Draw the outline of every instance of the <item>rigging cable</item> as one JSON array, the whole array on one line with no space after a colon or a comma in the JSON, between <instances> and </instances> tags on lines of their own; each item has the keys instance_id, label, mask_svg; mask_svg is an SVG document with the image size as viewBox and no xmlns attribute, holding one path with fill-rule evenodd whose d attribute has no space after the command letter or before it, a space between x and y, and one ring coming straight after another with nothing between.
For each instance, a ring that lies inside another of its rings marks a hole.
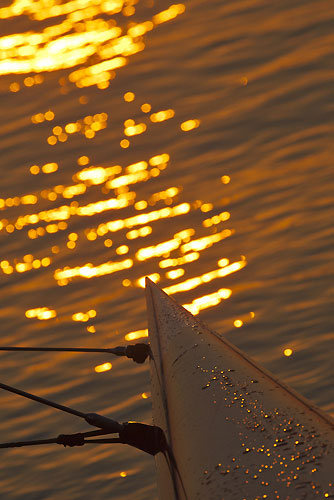
<instances>
[{"instance_id":1,"label":"rigging cable","mask_svg":"<svg viewBox=\"0 0 334 500\"><path fill-rule=\"evenodd\" d=\"M125 356L131 359L140 364L144 362L150 353L150 349L149 344L141 343L137 343L137 344L125 346L120 346L112 348L107 349L91 348L64 348L42 347L27 347L1 346L0 351L15 351L22 352L26 351L47 352L49 351L54 352L81 352L102 353L106 353L113 354L117 356Z\"/></svg>"},{"instance_id":2,"label":"rigging cable","mask_svg":"<svg viewBox=\"0 0 334 500\"><path fill-rule=\"evenodd\" d=\"M61 435L50 440L37 440L29 442L9 443L3 443L0 448L4 448L53 443L62 444L65 446L81 446L86 443L122 443L135 447L152 455L156 455L159 451L164 452L166 448L166 440L163 430L157 426L134 422L126 422L122 424L107 417L94 413L85 413L63 405L54 402L8 385L0 383L0 389L17 394L21 396L82 418L91 425L99 428L99 431L87 434L83 433L79 433L71 435ZM85 441L85 437L95 435L119 433L119 438L113 438L98 440Z\"/></svg>"}]
</instances>

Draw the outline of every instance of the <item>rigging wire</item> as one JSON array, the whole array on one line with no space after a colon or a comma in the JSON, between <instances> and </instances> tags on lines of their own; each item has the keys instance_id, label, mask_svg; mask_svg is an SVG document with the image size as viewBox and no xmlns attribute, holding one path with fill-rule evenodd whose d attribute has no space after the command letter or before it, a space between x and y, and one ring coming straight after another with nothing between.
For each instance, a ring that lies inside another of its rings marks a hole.
<instances>
[{"instance_id":1,"label":"rigging wire","mask_svg":"<svg viewBox=\"0 0 334 500\"><path fill-rule=\"evenodd\" d=\"M38 440L33 440L14 442L0 443L0 448L13 448L29 446L49 444L62 444L64 447L69 446L71 447L76 446L80 446L92 441L85 441L85 437L94 437L108 434L109 431L99 430L82 433L78 433L69 435L61 434L55 438L44 439ZM118 440L120 438L112 438Z\"/></svg>"},{"instance_id":2,"label":"rigging wire","mask_svg":"<svg viewBox=\"0 0 334 500\"><path fill-rule=\"evenodd\" d=\"M113 354L117 356L125 356L131 359L140 364L144 362L149 355L150 351L149 344L141 343L137 343L137 344L125 346L120 346L112 348L107 349L91 348L71 348L37 347L27 347L5 346L0 346L0 351L10 351L25 352L25 351L32 352L30 351L36 352L79 352L104 353Z\"/></svg>"},{"instance_id":3,"label":"rigging wire","mask_svg":"<svg viewBox=\"0 0 334 500\"><path fill-rule=\"evenodd\" d=\"M0 448L6 448L32 445L58 443L67 446L81 446L91 441L85 441L85 437L90 436L94 436L104 434L111 434L118 433L120 438L113 438L93 441L104 443L120 443L127 444L153 455L166 449L166 441L164 433L160 427L134 422L126 422L122 424L107 417L94 413L84 413L69 407L54 402L8 385L0 383L0 389L8 391L43 404L74 415L84 419L88 423L93 426L98 427L99 431L87 434L83 433L79 433L71 435L61 435L56 438L44 440L35 440L30 442L8 443L3 443Z\"/></svg>"},{"instance_id":4,"label":"rigging wire","mask_svg":"<svg viewBox=\"0 0 334 500\"><path fill-rule=\"evenodd\" d=\"M84 419L88 423L93 426L106 430L110 432L118 432L122 430L124 426L116 421L95 413L84 413L75 409L54 402L27 392L5 384L0 383L0 389L2 389L16 394L26 398L57 409L67 413L69 413Z\"/></svg>"},{"instance_id":5,"label":"rigging wire","mask_svg":"<svg viewBox=\"0 0 334 500\"><path fill-rule=\"evenodd\" d=\"M54 402L49 400L27 392L14 387L10 386L6 384L0 383L0 389L6 390L6 391L14 393L21 396L35 401L48 406L53 407L60 410L74 415L84 419L86 418L86 414L80 411L74 409Z\"/></svg>"},{"instance_id":6,"label":"rigging wire","mask_svg":"<svg viewBox=\"0 0 334 500\"><path fill-rule=\"evenodd\" d=\"M16 394L39 403L82 418L91 425L99 428L99 430L90 432L67 435L61 434L56 438L37 440L16 442L0 443L0 448L9 448L57 443L66 446L81 446L87 443L95 444L110 443L121 443L130 445L148 453L154 455L160 451L164 452L166 448L166 441L164 433L162 429L156 426L133 422L127 422L122 424L107 417L94 413L84 413L78 410L68 407L0 382L0 389ZM140 343L138 344L108 349L72 348L14 347L15 346L0 347L0 350L7 351L43 351L78 352L106 352L131 358L138 363L143 363L150 354L150 345ZM110 433L118 433L120 437L87 440L84 438L103 435Z\"/></svg>"}]
</instances>

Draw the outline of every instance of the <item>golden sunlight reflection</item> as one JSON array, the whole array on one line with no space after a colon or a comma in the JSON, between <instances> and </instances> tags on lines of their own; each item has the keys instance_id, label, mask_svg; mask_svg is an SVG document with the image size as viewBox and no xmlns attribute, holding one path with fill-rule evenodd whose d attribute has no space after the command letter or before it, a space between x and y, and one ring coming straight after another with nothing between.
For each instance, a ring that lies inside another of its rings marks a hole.
<instances>
[{"instance_id":1,"label":"golden sunlight reflection","mask_svg":"<svg viewBox=\"0 0 334 500\"><path fill-rule=\"evenodd\" d=\"M290 348L285 348L283 352L284 356L289 357L293 354L293 350Z\"/></svg>"},{"instance_id":2,"label":"golden sunlight reflection","mask_svg":"<svg viewBox=\"0 0 334 500\"><path fill-rule=\"evenodd\" d=\"M230 218L230 213L226 211L207 219L205 219L202 223L202 225L205 227L210 227L214 225L218 224L227 220Z\"/></svg>"},{"instance_id":3,"label":"golden sunlight reflection","mask_svg":"<svg viewBox=\"0 0 334 500\"><path fill-rule=\"evenodd\" d=\"M32 254L28 254L23 257L23 261L21 262L16 259L11 263L7 260L0 261L0 268L4 274L11 274L15 272L19 273L23 273L27 271L34 270L47 267L51 265L52 261L50 257L34 258Z\"/></svg>"},{"instance_id":4,"label":"golden sunlight reflection","mask_svg":"<svg viewBox=\"0 0 334 500\"><path fill-rule=\"evenodd\" d=\"M202 284L210 282L218 278L224 277L237 271L245 267L246 263L245 261L237 261L223 268L220 268L186 280L184 281L164 288L164 291L168 294L173 294L190 290L196 288Z\"/></svg>"},{"instance_id":5,"label":"golden sunlight reflection","mask_svg":"<svg viewBox=\"0 0 334 500\"><path fill-rule=\"evenodd\" d=\"M182 304L186 309L194 315L198 315L201 310L216 306L223 300L227 299L231 296L232 292L230 289L226 289L222 288L215 292L195 299L189 304Z\"/></svg>"},{"instance_id":6,"label":"golden sunlight reflection","mask_svg":"<svg viewBox=\"0 0 334 500\"><path fill-rule=\"evenodd\" d=\"M142 338L148 337L148 330L146 329L141 329L143 330L139 330L127 333L124 338L128 341L132 341L137 339Z\"/></svg>"},{"instance_id":7,"label":"golden sunlight reflection","mask_svg":"<svg viewBox=\"0 0 334 500\"><path fill-rule=\"evenodd\" d=\"M217 263L219 267L224 267L228 265L229 263L229 259L225 258L221 258L223 259L220 259Z\"/></svg>"},{"instance_id":8,"label":"golden sunlight reflection","mask_svg":"<svg viewBox=\"0 0 334 500\"><path fill-rule=\"evenodd\" d=\"M138 229L132 230L126 233L126 238L132 240L141 237L145 237L151 234L152 232L152 227L148 226L143 226L143 227Z\"/></svg>"},{"instance_id":9,"label":"golden sunlight reflection","mask_svg":"<svg viewBox=\"0 0 334 500\"><path fill-rule=\"evenodd\" d=\"M25 238L27 249L21 256L1 255L0 268L3 279L17 278L16 273L32 272L28 278L39 274L62 288L76 281L79 286L89 286L87 281L110 275L123 293L129 293L129 288L144 287L146 275L156 283L160 282L169 295L197 290L195 299L183 306L196 315L205 309L217 306L232 295L232 289L224 288L219 280L244 268L247 264L245 256L234 262L222 256L226 239L232 236L235 230L224 225L232 216L225 208L226 202L193 200L186 187L177 183L174 173L179 166L162 141L157 148L152 139L152 147L145 158L143 143L164 127L170 127L180 136L199 127L202 120L191 115L182 116L173 102L151 104L151 95L142 95L136 85L118 89L118 105L104 109L104 98L96 99L101 107L93 108L92 94L107 96L106 90L118 72L128 64L134 55L144 50L147 36L162 24L173 20L185 11L185 4L171 4L159 12L152 1L138 23L131 17L138 10L137 1L119 0L72 0L68 2L15 0L8 6L0 8L0 20L25 15L34 20L33 30L0 36L0 75L16 75L16 81L8 81L8 92L26 93L27 104L32 98L27 94L51 82L50 72L62 71L55 77L57 96L62 99L71 92L79 112L74 115L67 112L67 102L52 101L52 108L40 102L28 109L27 122L35 134L41 136L41 143L47 152L38 158L30 158L24 167L29 181L22 183L23 193L3 193L0 199L0 211L5 215L0 220L0 238ZM98 311L87 306L77 307L62 317L83 325L87 333L96 334L96 328L93 323ZM55 309L39 307L25 310L25 318L39 320L60 319ZM118 153L113 156L106 155L104 160L96 160L93 155L107 137L115 141ZM126 333L125 340L130 341L147 337L147 328ZM221 171L216 178L218 189L224 190L231 178ZM107 362L94 367L96 373L108 372L113 366ZM217 283L213 293L203 293L204 285L213 282ZM218 262L217 268L204 272L207 262ZM235 327L241 326L242 320L236 320Z\"/></svg>"},{"instance_id":10,"label":"golden sunlight reflection","mask_svg":"<svg viewBox=\"0 0 334 500\"><path fill-rule=\"evenodd\" d=\"M95 137L96 133L106 128L108 116L107 113L98 113L94 115L88 115L74 122L69 122L62 127L57 125L52 128L52 135L46 138L49 145L56 145L58 141L61 142L66 142L70 135L77 133L83 134L86 138L91 139ZM35 114L31 119L33 123L39 123L42 121L37 119ZM36 174L38 173L37 167L33 166L33 172L31 169L31 173Z\"/></svg>"},{"instance_id":11,"label":"golden sunlight reflection","mask_svg":"<svg viewBox=\"0 0 334 500\"><path fill-rule=\"evenodd\" d=\"M142 248L137 252L135 256L138 261L143 261L155 257L161 256L179 248L183 240L174 236L174 238L170 240L163 242L159 243L158 245Z\"/></svg>"},{"instance_id":12,"label":"golden sunlight reflection","mask_svg":"<svg viewBox=\"0 0 334 500\"><path fill-rule=\"evenodd\" d=\"M6 219L2 219L0 229L9 232L16 230L21 230L24 226L37 224L41 221L47 222L56 221L64 221L69 219L74 216L89 216L106 211L122 209L127 207L133 203L136 196L135 192L124 192L115 197L81 206L75 203L68 205L62 205L55 208L21 216L11 222ZM173 207L168 207L148 213L128 218L121 221L111 221L106 226L109 231L119 230L119 228L130 227L165 218L174 217L188 213L191 209L189 203L183 203ZM118 177L113 181L107 181L106 186L113 189L119 188L146 180L151 176L149 172L139 172ZM85 193L87 188L86 184L82 183L66 187L62 186L55 186L54 192L62 193L62 196L67 199ZM152 205L160 200L164 200L169 203L181 190L173 187L152 195L149 201ZM16 200L11 198L6 200L2 199L2 207L23 204L33 204L37 203L37 197L34 195L26 195ZM208 240L204 240L196 244L204 248L206 244L210 245L232 234L230 230L225 230L225 232L211 236ZM68 228L66 224L62 223L57 225L46 226L45 230L49 233ZM53 200L49 193L42 192L41 196ZM140 209L148 203L145 200L143 205L138 204L135 208ZM92 184L100 183L95 178ZM98 175L100 176L101 172L100 169ZM92 174L91 170L88 175Z\"/></svg>"},{"instance_id":13,"label":"golden sunlight reflection","mask_svg":"<svg viewBox=\"0 0 334 500\"><path fill-rule=\"evenodd\" d=\"M106 180L122 171L122 167L118 165L110 167L104 168L100 166L94 167L88 167L78 172L75 176L78 180L85 182L89 182L94 185L103 184Z\"/></svg>"},{"instance_id":14,"label":"golden sunlight reflection","mask_svg":"<svg viewBox=\"0 0 334 500\"><path fill-rule=\"evenodd\" d=\"M153 123L162 122L169 119L173 118L175 114L175 111L172 109L168 109L166 110L162 110L157 112L150 115L150 119Z\"/></svg>"},{"instance_id":15,"label":"golden sunlight reflection","mask_svg":"<svg viewBox=\"0 0 334 500\"><path fill-rule=\"evenodd\" d=\"M44 165L40 167L38 165L34 165L30 167L30 170L31 174L36 175L42 172L47 174L55 172L58 170L58 164L54 162L50 162L52 163L47 163Z\"/></svg>"},{"instance_id":16,"label":"golden sunlight reflection","mask_svg":"<svg viewBox=\"0 0 334 500\"><path fill-rule=\"evenodd\" d=\"M200 205L200 208L202 212L207 212L212 210L213 208L213 204L211 203L205 203Z\"/></svg>"},{"instance_id":17,"label":"golden sunlight reflection","mask_svg":"<svg viewBox=\"0 0 334 500\"><path fill-rule=\"evenodd\" d=\"M173 270L172 270L165 273L166 278L171 279L176 279L184 275L185 271L183 270L185 269L180 268Z\"/></svg>"},{"instance_id":18,"label":"golden sunlight reflection","mask_svg":"<svg viewBox=\"0 0 334 500\"><path fill-rule=\"evenodd\" d=\"M145 225L149 222L180 216L188 213L191 208L189 203L183 203L172 207L168 207L149 212L123 219L112 220L106 223L100 224L95 230L99 235L99 230L107 232L117 232L122 230L125 228L130 228L141 225Z\"/></svg>"},{"instance_id":19,"label":"golden sunlight reflection","mask_svg":"<svg viewBox=\"0 0 334 500\"><path fill-rule=\"evenodd\" d=\"M174 18L178 15L183 13L185 11L185 7L184 4L176 4L171 6L166 10L165 10L154 16L153 21L155 24L159 24L170 20Z\"/></svg>"},{"instance_id":20,"label":"golden sunlight reflection","mask_svg":"<svg viewBox=\"0 0 334 500\"><path fill-rule=\"evenodd\" d=\"M94 277L102 276L108 274L110 274L131 268L133 265L133 259L127 259L117 262L109 261L99 265L95 266L91 263L88 263L82 266L77 266L73 268L67 267L61 269L57 269L54 274L55 279L59 285L67 285L72 278L79 277L88 279Z\"/></svg>"},{"instance_id":21,"label":"golden sunlight reflection","mask_svg":"<svg viewBox=\"0 0 334 500\"><path fill-rule=\"evenodd\" d=\"M200 120L196 119L191 119L184 122L182 122L180 126L181 130L185 132L193 130L195 128L199 127L200 123Z\"/></svg>"},{"instance_id":22,"label":"golden sunlight reflection","mask_svg":"<svg viewBox=\"0 0 334 500\"><path fill-rule=\"evenodd\" d=\"M127 102L132 102L135 98L135 94L132 92L126 92L123 97L124 97L124 101Z\"/></svg>"},{"instance_id":23,"label":"golden sunlight reflection","mask_svg":"<svg viewBox=\"0 0 334 500\"><path fill-rule=\"evenodd\" d=\"M51 319L56 317L57 315L56 311L47 307L41 307L39 308L38 308L26 310L25 315L28 318L35 318L39 320L46 320Z\"/></svg>"},{"instance_id":24,"label":"golden sunlight reflection","mask_svg":"<svg viewBox=\"0 0 334 500\"><path fill-rule=\"evenodd\" d=\"M132 125L127 127L124 129L124 133L125 135L130 137L136 135L138 135L146 131L147 127L146 124L142 123L140 123L138 124Z\"/></svg>"},{"instance_id":25,"label":"golden sunlight reflection","mask_svg":"<svg viewBox=\"0 0 334 500\"><path fill-rule=\"evenodd\" d=\"M79 88L83 88L96 85L99 89L106 89L115 77L115 71L128 64L128 58L145 49L144 35L161 24L172 20L185 11L185 6L181 4L172 5L167 9L140 23L132 23L125 32L113 18L107 19L108 15L122 14L125 18L132 14L133 7L124 0L106 0L98 3L94 0L81 1L75 0L62 4L52 2L15 0L11 5L0 8L0 19L6 19L16 16L27 15L36 21L36 30L20 33L7 35L0 37L0 75L38 73L34 76L27 76L23 82L28 87L44 82L40 73L72 68L79 65L79 68L69 73L67 80ZM38 29L37 21L56 18L53 25ZM8 88L13 92L18 92L22 88L18 82L12 82ZM126 102L131 102L134 98L133 92L128 92L123 95ZM52 145L58 140L50 137L48 143ZM35 114L35 122L42 122ZM71 133L77 131L72 127Z\"/></svg>"},{"instance_id":26,"label":"golden sunlight reflection","mask_svg":"<svg viewBox=\"0 0 334 500\"><path fill-rule=\"evenodd\" d=\"M224 184L228 184L230 181L230 177L227 175L223 175L221 178L222 183Z\"/></svg>"},{"instance_id":27,"label":"golden sunlight reflection","mask_svg":"<svg viewBox=\"0 0 334 500\"><path fill-rule=\"evenodd\" d=\"M86 313L82 312L79 312L72 315L72 320L78 322L86 322L90 320L91 318L95 318L96 316L96 310L92 310L94 309L87 311Z\"/></svg>"},{"instance_id":28,"label":"golden sunlight reflection","mask_svg":"<svg viewBox=\"0 0 334 500\"><path fill-rule=\"evenodd\" d=\"M197 252L192 252L190 253L185 255L185 256L177 258L171 258L165 259L159 262L159 267L163 268L173 267L181 265L192 262L199 259L201 255Z\"/></svg>"},{"instance_id":29,"label":"golden sunlight reflection","mask_svg":"<svg viewBox=\"0 0 334 500\"><path fill-rule=\"evenodd\" d=\"M112 368L112 364L109 362L105 362L105 363L95 366L96 367L94 369L96 373L100 373L111 370Z\"/></svg>"},{"instance_id":30,"label":"golden sunlight reflection","mask_svg":"<svg viewBox=\"0 0 334 500\"><path fill-rule=\"evenodd\" d=\"M196 240L192 240L192 241L181 246L181 253L185 253L189 251L201 251L212 246L214 244L222 240L231 236L234 231L229 229L226 229L218 233L208 236L202 237Z\"/></svg>"},{"instance_id":31,"label":"golden sunlight reflection","mask_svg":"<svg viewBox=\"0 0 334 500\"><path fill-rule=\"evenodd\" d=\"M120 141L120 145L122 149L123 148L125 149L129 147L130 146L130 142L126 139L124 139Z\"/></svg>"},{"instance_id":32,"label":"golden sunlight reflection","mask_svg":"<svg viewBox=\"0 0 334 500\"><path fill-rule=\"evenodd\" d=\"M122 245L116 248L116 253L119 255L123 255L128 253L129 251L129 247L126 245Z\"/></svg>"}]
</instances>

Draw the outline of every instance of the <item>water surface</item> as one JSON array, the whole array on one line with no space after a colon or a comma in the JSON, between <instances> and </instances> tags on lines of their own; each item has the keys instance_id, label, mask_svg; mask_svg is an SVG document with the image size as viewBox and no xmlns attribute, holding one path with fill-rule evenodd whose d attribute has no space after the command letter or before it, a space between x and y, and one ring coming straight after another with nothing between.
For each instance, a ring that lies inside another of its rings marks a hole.
<instances>
[{"instance_id":1,"label":"water surface","mask_svg":"<svg viewBox=\"0 0 334 500\"><path fill-rule=\"evenodd\" d=\"M16 2L0 7L1 174L0 223L1 344L10 345L105 347L125 344L146 334L146 314L142 278L148 274L174 298L324 410L333 413L331 274L333 253L331 232L333 183L330 143L332 127L329 1L264 2L260 1L192 1L174 5L164 1ZM154 459L128 447L103 445L63 450L57 445L4 451L0 476L1 495L7 499L156 499ZM152 422L148 366L99 354L1 353L1 381L84 411L97 411L119 421L134 420ZM74 417L3 392L1 396L2 421L1 441L38 439L87 430L87 425Z\"/></svg>"}]
</instances>

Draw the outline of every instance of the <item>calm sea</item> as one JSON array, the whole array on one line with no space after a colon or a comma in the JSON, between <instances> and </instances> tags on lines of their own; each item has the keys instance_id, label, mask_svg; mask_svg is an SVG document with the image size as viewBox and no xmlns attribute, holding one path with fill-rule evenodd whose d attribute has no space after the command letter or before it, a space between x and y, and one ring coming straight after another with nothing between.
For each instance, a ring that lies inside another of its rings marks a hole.
<instances>
[{"instance_id":1,"label":"calm sea","mask_svg":"<svg viewBox=\"0 0 334 500\"><path fill-rule=\"evenodd\" d=\"M1 138L0 241L1 345L105 348L129 343L146 335L146 316L143 277L148 274L176 299L273 373L333 415L333 353L331 287L333 266L332 210L333 178L330 144L333 133L331 88L333 36L330 31L330 1L193 0L178 4L151 0L17 0L0 2L0 132ZM69 450L52 445L1 451L0 496L7 500L109 499L150 500L157 496L154 459L123 445L90 445ZM103 354L35 353L0 353L0 381L84 412L98 412L119 421L152 422L148 366ZM1 391L1 442L54 437L59 434L90 430L81 419Z\"/></svg>"}]
</instances>

